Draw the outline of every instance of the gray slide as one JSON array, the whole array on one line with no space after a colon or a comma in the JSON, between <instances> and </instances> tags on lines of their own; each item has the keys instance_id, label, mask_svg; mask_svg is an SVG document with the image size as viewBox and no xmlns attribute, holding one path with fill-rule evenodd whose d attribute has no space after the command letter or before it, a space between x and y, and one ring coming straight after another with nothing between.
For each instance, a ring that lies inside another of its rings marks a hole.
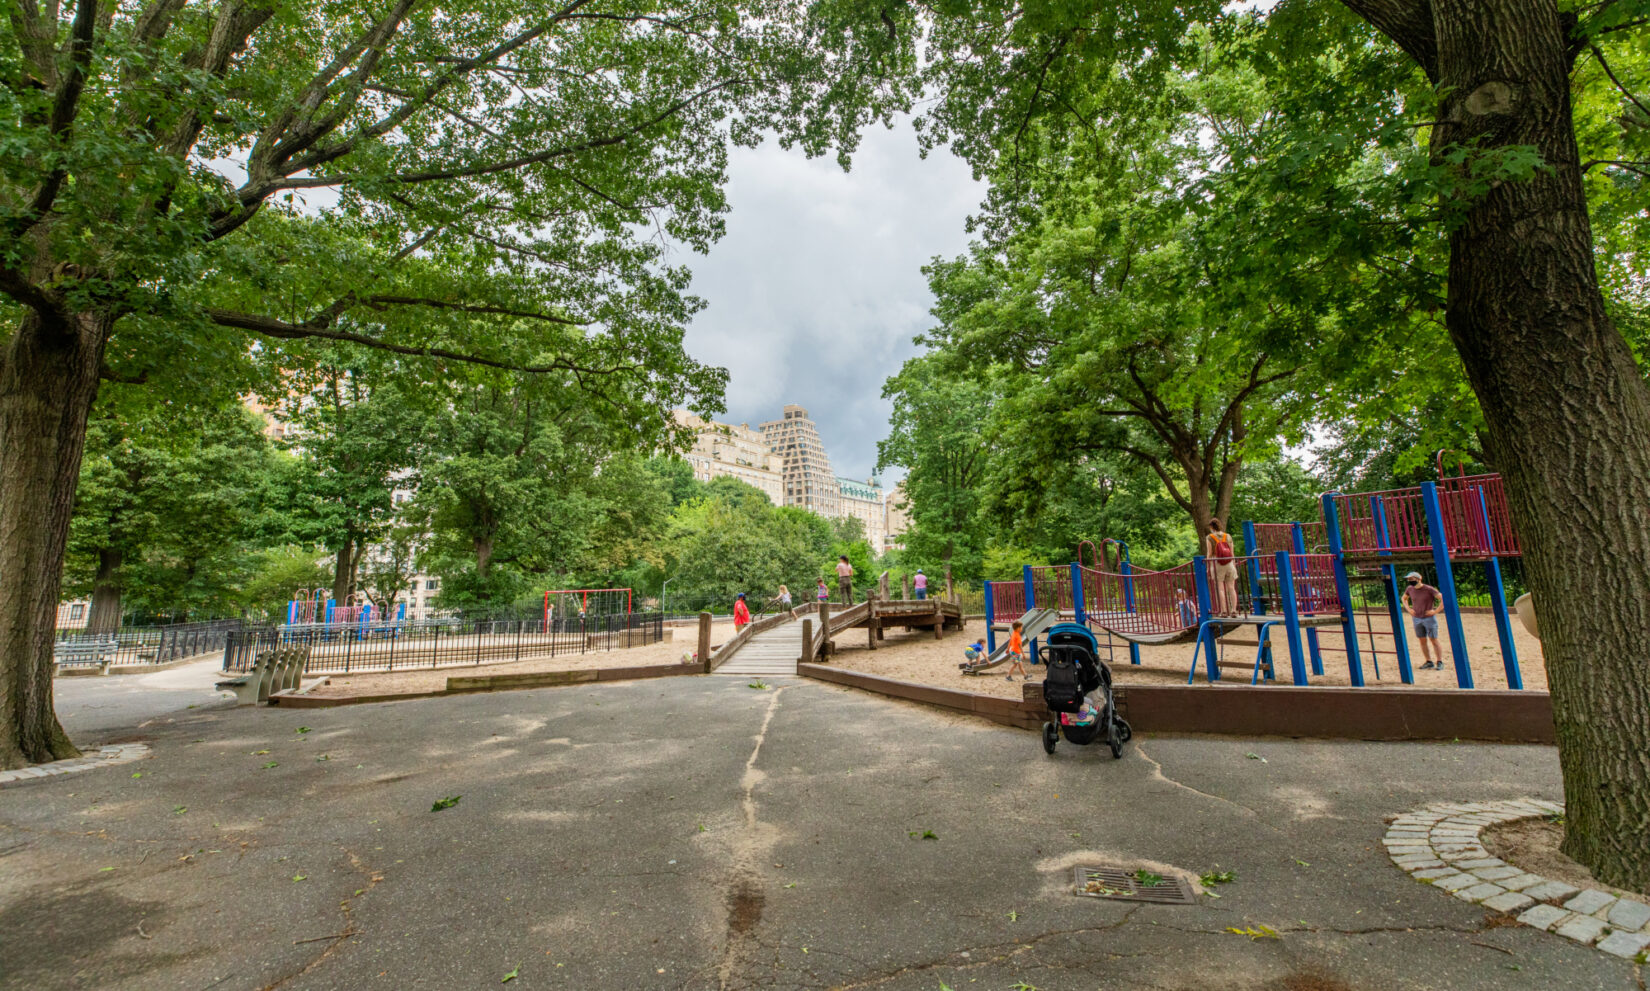
<instances>
[{"instance_id":1,"label":"gray slide","mask_svg":"<svg viewBox=\"0 0 1650 991\"><path fill-rule=\"evenodd\" d=\"M1057 609L1032 609L1021 616L1019 621L1022 625L1022 640L1028 644L1032 639L1041 635L1061 620ZM996 667L1008 661L1008 635L1005 634L994 651L985 659L963 668L962 674L976 674Z\"/></svg>"}]
</instances>

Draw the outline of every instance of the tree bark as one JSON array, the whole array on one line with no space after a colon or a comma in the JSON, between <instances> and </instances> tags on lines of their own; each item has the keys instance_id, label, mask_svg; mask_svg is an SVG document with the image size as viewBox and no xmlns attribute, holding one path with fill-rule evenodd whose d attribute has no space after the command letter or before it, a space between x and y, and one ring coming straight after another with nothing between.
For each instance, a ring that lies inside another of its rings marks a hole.
<instances>
[{"instance_id":1,"label":"tree bark","mask_svg":"<svg viewBox=\"0 0 1650 991\"><path fill-rule=\"evenodd\" d=\"M354 573L354 541L346 537L336 552L332 598L338 607L348 606L352 590L352 577Z\"/></svg>"},{"instance_id":2,"label":"tree bark","mask_svg":"<svg viewBox=\"0 0 1650 991\"><path fill-rule=\"evenodd\" d=\"M120 626L123 589L118 573L123 560L123 552L113 548L101 548L98 552L98 561L86 630L89 634L114 633Z\"/></svg>"},{"instance_id":3,"label":"tree bark","mask_svg":"<svg viewBox=\"0 0 1650 991\"><path fill-rule=\"evenodd\" d=\"M0 375L0 576L0 740L0 769L79 755L56 718L52 695L53 643L63 561L84 445L87 418L97 390L109 318L96 314L72 314L48 324L36 311L28 311L5 349Z\"/></svg>"},{"instance_id":4,"label":"tree bark","mask_svg":"<svg viewBox=\"0 0 1650 991\"><path fill-rule=\"evenodd\" d=\"M1650 392L1625 341L1606 313L1594 266L1594 249L1572 118L1569 37L1553 0L1433 0L1441 105L1433 150L1473 142L1484 150L1533 145L1550 168L1529 180L1502 184L1470 208L1451 235L1447 323L1485 415L1489 456L1503 471L1543 638L1567 803L1565 852L1607 883L1639 891L1650 890L1650 670L1643 657L1650 621Z\"/></svg>"}]
</instances>

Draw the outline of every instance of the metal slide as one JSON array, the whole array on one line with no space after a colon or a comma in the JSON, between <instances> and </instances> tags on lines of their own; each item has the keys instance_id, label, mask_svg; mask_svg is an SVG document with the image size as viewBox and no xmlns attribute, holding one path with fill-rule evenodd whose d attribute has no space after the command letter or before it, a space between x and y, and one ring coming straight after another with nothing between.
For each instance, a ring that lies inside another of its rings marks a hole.
<instances>
[{"instance_id":1,"label":"metal slide","mask_svg":"<svg viewBox=\"0 0 1650 991\"><path fill-rule=\"evenodd\" d=\"M1035 608L1020 616L1019 621L1022 625L1022 639L1027 644L1061 621L1058 610ZM1006 635L997 648L985 659L963 669L963 674L975 674L999 666L1008 660L1008 639Z\"/></svg>"}]
</instances>

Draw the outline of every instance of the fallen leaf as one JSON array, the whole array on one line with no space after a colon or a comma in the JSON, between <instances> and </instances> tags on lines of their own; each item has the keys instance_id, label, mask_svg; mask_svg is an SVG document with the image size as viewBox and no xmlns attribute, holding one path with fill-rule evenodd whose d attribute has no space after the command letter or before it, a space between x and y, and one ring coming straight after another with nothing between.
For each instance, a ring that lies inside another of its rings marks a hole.
<instances>
[{"instance_id":1,"label":"fallen leaf","mask_svg":"<svg viewBox=\"0 0 1650 991\"><path fill-rule=\"evenodd\" d=\"M503 976L500 983L507 983L517 978L519 973L519 964L517 967Z\"/></svg>"},{"instance_id":2,"label":"fallen leaf","mask_svg":"<svg viewBox=\"0 0 1650 991\"><path fill-rule=\"evenodd\" d=\"M432 804L431 812L437 812L451 808L457 805L461 799L461 796L449 796L438 800Z\"/></svg>"}]
</instances>

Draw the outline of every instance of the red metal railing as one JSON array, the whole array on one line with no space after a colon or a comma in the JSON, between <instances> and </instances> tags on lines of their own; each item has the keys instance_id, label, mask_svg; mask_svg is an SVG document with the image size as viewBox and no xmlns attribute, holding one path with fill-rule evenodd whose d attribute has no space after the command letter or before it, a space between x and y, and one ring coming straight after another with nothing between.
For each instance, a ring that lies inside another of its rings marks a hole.
<instances>
[{"instance_id":1,"label":"red metal railing","mask_svg":"<svg viewBox=\"0 0 1650 991\"><path fill-rule=\"evenodd\" d=\"M990 599L992 607L987 619L987 623L1011 622L1020 618L1025 612L1025 587L1023 581L995 581L986 583L991 593Z\"/></svg>"},{"instance_id":2,"label":"red metal railing","mask_svg":"<svg viewBox=\"0 0 1650 991\"><path fill-rule=\"evenodd\" d=\"M1063 613L1074 613L1075 607L1071 584L1071 570L1069 566L1035 566L1031 568L1033 595L1032 608L1056 608Z\"/></svg>"},{"instance_id":3,"label":"red metal railing","mask_svg":"<svg viewBox=\"0 0 1650 991\"><path fill-rule=\"evenodd\" d=\"M1503 480L1498 474L1448 478L1437 485L1444 545L1453 556L1519 556L1521 550L1506 499ZM1377 553L1383 550L1404 553L1432 550L1432 535L1426 516L1420 487L1345 494L1334 496L1344 552L1359 554ZM1380 538L1383 523L1386 538L1384 547Z\"/></svg>"},{"instance_id":4,"label":"red metal railing","mask_svg":"<svg viewBox=\"0 0 1650 991\"><path fill-rule=\"evenodd\" d=\"M1080 568L1083 585L1085 610L1097 624L1123 633L1150 634L1173 633L1196 625L1197 610L1195 580L1189 563L1166 571L1138 571L1125 575L1086 568Z\"/></svg>"},{"instance_id":5,"label":"red metal railing","mask_svg":"<svg viewBox=\"0 0 1650 991\"><path fill-rule=\"evenodd\" d=\"M1244 548L1252 554L1269 554L1281 551L1294 553L1293 524L1255 523L1254 527L1256 535L1256 548ZM1325 524L1318 522L1301 523L1303 543L1309 552L1321 551L1327 544Z\"/></svg>"}]
</instances>

